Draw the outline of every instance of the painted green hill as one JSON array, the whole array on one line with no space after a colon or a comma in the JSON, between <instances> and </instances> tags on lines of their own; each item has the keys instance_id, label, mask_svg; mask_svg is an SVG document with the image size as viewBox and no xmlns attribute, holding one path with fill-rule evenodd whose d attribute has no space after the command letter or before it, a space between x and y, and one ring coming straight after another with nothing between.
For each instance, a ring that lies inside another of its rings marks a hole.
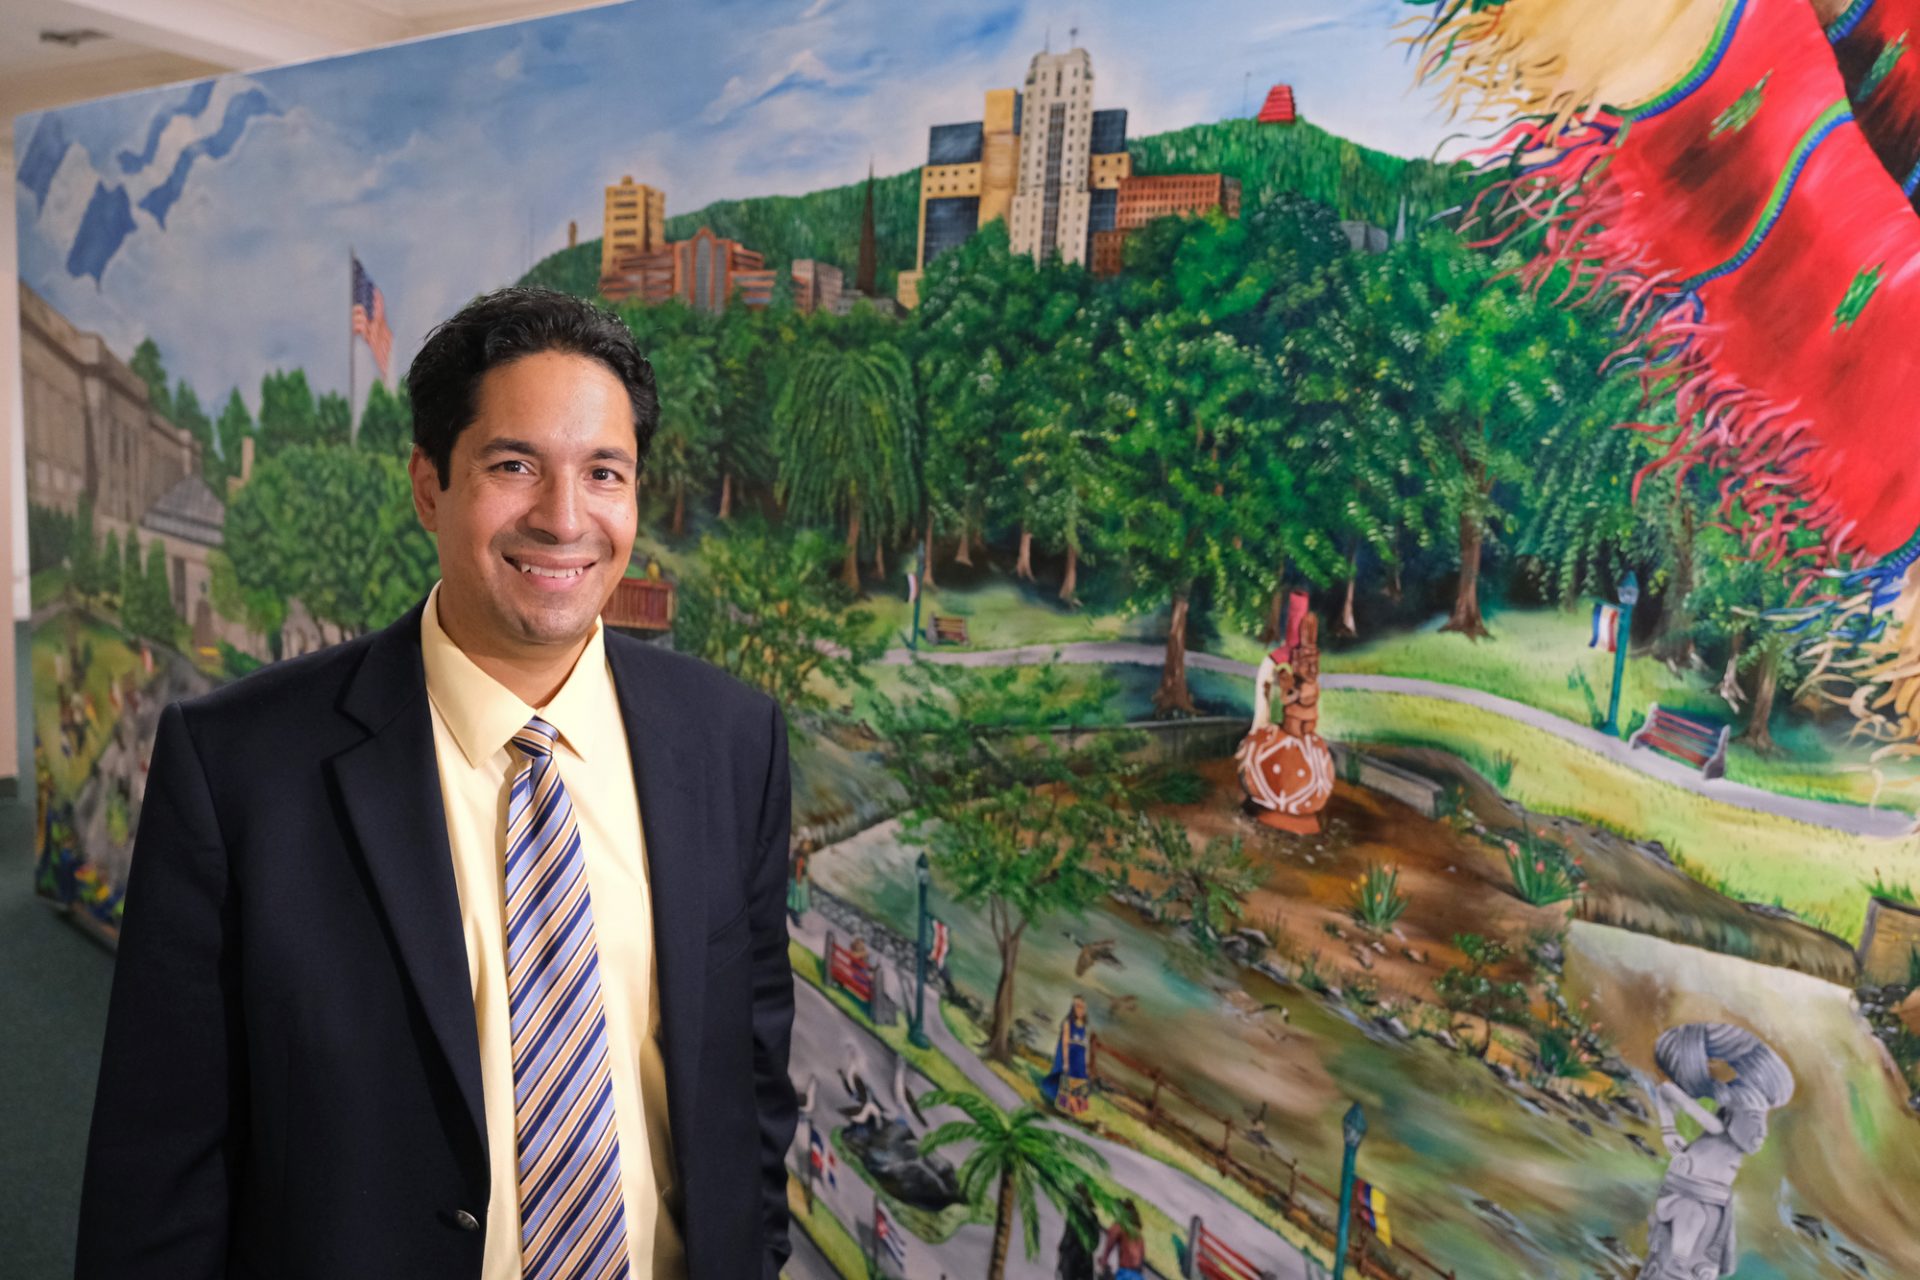
<instances>
[{"instance_id":1,"label":"painted green hill","mask_svg":"<svg viewBox=\"0 0 1920 1280\"><path fill-rule=\"evenodd\" d=\"M1130 140L1137 173L1223 172L1243 182L1243 207L1255 206L1277 191L1290 191L1329 204L1341 217L1393 228L1404 195L1409 218L1415 221L1464 201L1476 186L1466 167L1411 160L1366 148L1303 121L1291 126L1265 126L1239 118ZM768 266L781 271L796 258L818 258L842 267L851 276L857 261L863 181L797 196L772 196L720 201L667 219L668 238L683 239L703 225L765 254ZM891 294L897 272L911 269L917 247L918 168L875 181L875 215L881 291ZM522 280L592 297L597 283L600 243L597 237L543 259Z\"/></svg>"}]
</instances>

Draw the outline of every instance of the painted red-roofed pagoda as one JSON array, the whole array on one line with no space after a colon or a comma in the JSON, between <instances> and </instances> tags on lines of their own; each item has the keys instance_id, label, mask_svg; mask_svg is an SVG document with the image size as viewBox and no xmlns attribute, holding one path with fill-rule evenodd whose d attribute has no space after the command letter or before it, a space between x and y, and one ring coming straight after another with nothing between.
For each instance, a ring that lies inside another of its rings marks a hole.
<instances>
[{"instance_id":1,"label":"painted red-roofed pagoda","mask_svg":"<svg viewBox=\"0 0 1920 1280\"><path fill-rule=\"evenodd\" d=\"M1257 117L1257 122L1264 124L1293 124L1297 119L1293 89L1286 84L1276 84L1271 88Z\"/></svg>"}]
</instances>

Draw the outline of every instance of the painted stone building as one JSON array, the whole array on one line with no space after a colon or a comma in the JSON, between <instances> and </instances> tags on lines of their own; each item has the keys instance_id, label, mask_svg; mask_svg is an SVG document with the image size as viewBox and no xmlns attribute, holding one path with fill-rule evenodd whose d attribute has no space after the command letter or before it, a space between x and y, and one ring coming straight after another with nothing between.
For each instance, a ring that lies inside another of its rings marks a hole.
<instances>
[{"instance_id":1,"label":"painted stone building","mask_svg":"<svg viewBox=\"0 0 1920 1280\"><path fill-rule=\"evenodd\" d=\"M189 624L191 645L213 649L223 640L257 657L266 657L265 640L213 611L210 553L222 545L226 505L203 480L201 446L189 431L172 423L151 405L147 385L94 334L80 330L23 283L20 306L27 493L29 504L73 513L83 492L91 496L97 535L136 536L144 549L158 538L165 547L174 610Z\"/></svg>"}]
</instances>

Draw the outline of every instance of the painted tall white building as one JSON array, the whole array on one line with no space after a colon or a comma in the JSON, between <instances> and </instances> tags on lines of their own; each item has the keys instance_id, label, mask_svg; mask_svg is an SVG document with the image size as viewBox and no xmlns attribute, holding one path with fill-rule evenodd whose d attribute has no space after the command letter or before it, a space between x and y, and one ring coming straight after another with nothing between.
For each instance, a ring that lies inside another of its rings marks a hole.
<instances>
[{"instance_id":1,"label":"painted tall white building","mask_svg":"<svg viewBox=\"0 0 1920 1280\"><path fill-rule=\"evenodd\" d=\"M1012 250L1040 260L1053 253L1067 263L1084 263L1089 241L1090 192L1094 78L1087 50L1077 47L1061 54L1041 53L1033 57L1022 93L1018 182L1011 208L1010 237Z\"/></svg>"}]
</instances>

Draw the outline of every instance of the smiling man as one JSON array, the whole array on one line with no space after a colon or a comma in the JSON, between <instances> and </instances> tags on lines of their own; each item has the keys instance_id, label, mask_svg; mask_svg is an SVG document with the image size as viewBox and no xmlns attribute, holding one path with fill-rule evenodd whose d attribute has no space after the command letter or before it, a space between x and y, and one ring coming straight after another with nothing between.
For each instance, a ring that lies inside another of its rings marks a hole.
<instances>
[{"instance_id":1,"label":"smiling man","mask_svg":"<svg viewBox=\"0 0 1920 1280\"><path fill-rule=\"evenodd\" d=\"M652 373L615 317L552 291L512 289L480 298L431 333L408 374L416 441L409 468L416 514L437 539L442 579L425 600L387 630L265 671L163 713L138 828L83 1191L77 1274L87 1277L775 1280L788 1253L785 1154L796 1120L787 1064L793 997L784 915L790 785L785 722L777 705L702 663L605 632L599 614L625 571L637 524L636 484L659 413Z\"/></svg>"}]
</instances>

